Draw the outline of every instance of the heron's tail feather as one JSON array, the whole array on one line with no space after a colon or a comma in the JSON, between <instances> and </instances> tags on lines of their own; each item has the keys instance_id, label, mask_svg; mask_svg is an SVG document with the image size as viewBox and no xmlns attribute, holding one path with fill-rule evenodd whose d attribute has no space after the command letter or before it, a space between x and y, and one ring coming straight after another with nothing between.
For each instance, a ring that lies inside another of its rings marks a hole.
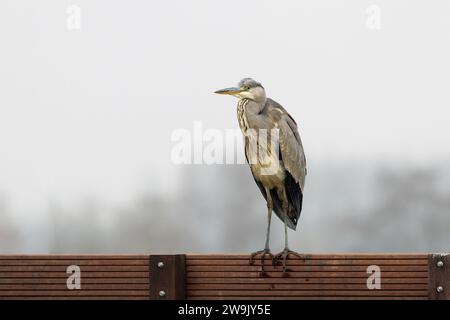
<instances>
[{"instance_id":1,"label":"heron's tail feather","mask_svg":"<svg viewBox=\"0 0 450 320\"><path fill-rule=\"evenodd\" d=\"M287 216L288 216L287 222L287 226L292 229L295 230L299 219L302 208L303 196L300 186L296 183L294 179L290 173L286 171L286 175L285 186L289 204ZM279 198L277 193L275 189L271 189L271 196L273 204L273 210L276 214L280 220L284 222L284 215L282 202ZM265 190L263 186L259 181L255 179L255 181L261 191L261 192L266 200L266 194Z\"/></svg>"},{"instance_id":2,"label":"heron's tail feather","mask_svg":"<svg viewBox=\"0 0 450 320\"><path fill-rule=\"evenodd\" d=\"M291 175L287 172L285 183L285 186L289 204L288 208L287 217L287 226L292 229L295 230L299 219L302 208L303 200L303 194L299 185L295 181ZM284 215L282 203L281 199L279 199L277 192L272 189L271 194L273 200L273 204L274 210L277 216L284 222Z\"/></svg>"}]
</instances>

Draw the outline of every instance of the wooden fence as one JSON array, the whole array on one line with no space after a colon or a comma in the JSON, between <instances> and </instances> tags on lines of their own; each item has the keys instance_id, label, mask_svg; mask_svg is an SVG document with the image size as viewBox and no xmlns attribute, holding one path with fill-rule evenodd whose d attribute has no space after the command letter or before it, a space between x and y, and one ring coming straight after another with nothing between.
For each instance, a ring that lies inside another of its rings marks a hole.
<instances>
[{"instance_id":1,"label":"wooden fence","mask_svg":"<svg viewBox=\"0 0 450 320\"><path fill-rule=\"evenodd\" d=\"M266 267L266 275L262 278L258 259L254 265L249 265L249 255L189 255L0 255L0 299L188 299L397 299L450 299L450 255L444 254L310 254L304 255L304 259L292 258L288 259L288 276L283 276L280 265L273 267L267 260Z\"/></svg>"}]
</instances>

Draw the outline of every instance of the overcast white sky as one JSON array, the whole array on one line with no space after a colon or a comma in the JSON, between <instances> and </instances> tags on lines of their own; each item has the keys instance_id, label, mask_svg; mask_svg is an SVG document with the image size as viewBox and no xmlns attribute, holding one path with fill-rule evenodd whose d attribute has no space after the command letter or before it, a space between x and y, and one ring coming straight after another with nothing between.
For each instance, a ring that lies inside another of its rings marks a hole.
<instances>
[{"instance_id":1,"label":"overcast white sky","mask_svg":"<svg viewBox=\"0 0 450 320\"><path fill-rule=\"evenodd\" d=\"M170 192L178 170L170 162L171 132L178 128L192 129L194 120L202 120L206 128L237 128L234 99L211 94L214 90L237 83L241 78L250 76L263 83L269 96L284 105L299 123L308 159L314 162L360 160L428 162L450 156L450 117L450 2L445 0L364 1L358 0L260 1L120 1L102 0L68 1L46 0L34 1L2 0L0 7L0 192L11 198L13 206L27 208L45 206L49 200L68 202L93 195L112 201L124 201L145 188ZM81 30L69 31L66 27L66 9L71 3L81 7ZM368 30L366 8L374 4L381 8L381 31Z\"/></svg>"}]
</instances>

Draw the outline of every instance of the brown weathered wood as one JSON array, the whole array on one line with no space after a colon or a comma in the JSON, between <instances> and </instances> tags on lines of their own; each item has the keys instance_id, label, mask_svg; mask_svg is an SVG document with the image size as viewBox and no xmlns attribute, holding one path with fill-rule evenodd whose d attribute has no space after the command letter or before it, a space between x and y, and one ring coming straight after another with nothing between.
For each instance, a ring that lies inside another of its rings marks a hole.
<instances>
[{"instance_id":1,"label":"brown weathered wood","mask_svg":"<svg viewBox=\"0 0 450 320\"><path fill-rule=\"evenodd\" d=\"M139 296L148 297L148 289L144 290L83 290L63 290L59 291L55 290L38 291L34 290L23 290L5 291L1 292L1 296L4 297L12 296L16 297L21 296L65 296L69 297L76 296L133 296Z\"/></svg>"},{"instance_id":2,"label":"brown weathered wood","mask_svg":"<svg viewBox=\"0 0 450 320\"><path fill-rule=\"evenodd\" d=\"M82 282L85 284L145 284L148 288L149 282L149 277L143 278L83 278ZM56 284L66 282L61 280L63 278L60 277L56 278L0 278L0 285L7 284Z\"/></svg>"},{"instance_id":3,"label":"brown weathered wood","mask_svg":"<svg viewBox=\"0 0 450 320\"><path fill-rule=\"evenodd\" d=\"M66 284L45 284L39 283L31 284L17 283L15 284L0 284L0 296L2 291L19 290L40 290L44 291L53 290L67 290ZM148 290L149 287L148 284L135 284L131 283L113 284L95 284L83 283L82 287L83 291L94 290Z\"/></svg>"},{"instance_id":4,"label":"brown weathered wood","mask_svg":"<svg viewBox=\"0 0 450 320\"><path fill-rule=\"evenodd\" d=\"M427 257L422 259L354 259L342 260L314 259L309 260L293 259L287 260L287 265L290 266L343 266L369 266L367 265L392 266L402 265L409 266L428 266L428 261ZM194 266L245 266L249 265L249 260L247 259L188 259L186 262L187 267ZM258 259L254 261L254 265L257 266L261 265L260 260ZM270 259L266 259L264 265L270 266L271 263Z\"/></svg>"},{"instance_id":5,"label":"brown weathered wood","mask_svg":"<svg viewBox=\"0 0 450 320\"><path fill-rule=\"evenodd\" d=\"M378 259L382 260L389 259L395 260L404 259L427 259L429 255L425 254L372 254L368 253L362 254L345 253L341 254L303 254L304 259L296 259L299 260L333 260L366 259ZM244 260L248 260L250 256L249 254L190 254L186 255L187 260L206 260L223 259Z\"/></svg>"},{"instance_id":6,"label":"brown weathered wood","mask_svg":"<svg viewBox=\"0 0 450 320\"><path fill-rule=\"evenodd\" d=\"M67 278L68 276L65 272L0 272L0 278ZM88 272L83 272L83 278L139 278L148 277L148 272L129 272L125 271L103 272L90 272L86 271Z\"/></svg>"},{"instance_id":7,"label":"brown weathered wood","mask_svg":"<svg viewBox=\"0 0 450 320\"><path fill-rule=\"evenodd\" d=\"M290 283L284 284L266 284L263 283L259 284L198 284L189 286L189 290L367 290L366 284L294 284ZM390 291L394 290L403 291L420 290L427 294L428 284L383 284L383 290Z\"/></svg>"},{"instance_id":8,"label":"brown weathered wood","mask_svg":"<svg viewBox=\"0 0 450 320\"><path fill-rule=\"evenodd\" d=\"M284 277L280 266L272 266L267 258L265 263L267 272L265 277L261 277L260 268L260 260L256 259L254 265L249 265L249 255L216 254L162 255L45 255L0 255L0 299L101 299L105 300L114 299L217 299L271 300L276 299L415 299L450 299L450 256L419 254L378 254L304 254L301 260L292 256L287 260L288 276ZM67 290L66 280L70 275L66 273L66 268L71 265L80 266L82 274L81 290ZM379 266L381 270L381 289L371 289L367 288L367 267L373 265ZM435 290L440 284L443 288L443 292L439 293ZM440 259L444 264L442 268L435 266ZM164 262L164 268L158 268L158 262ZM159 291L165 291L164 297L159 295Z\"/></svg>"},{"instance_id":9,"label":"brown weathered wood","mask_svg":"<svg viewBox=\"0 0 450 320\"><path fill-rule=\"evenodd\" d=\"M10 297L2 298L0 295L0 300L148 300L148 295L144 296L43 296L35 297L37 296L21 297Z\"/></svg>"},{"instance_id":10,"label":"brown weathered wood","mask_svg":"<svg viewBox=\"0 0 450 320\"><path fill-rule=\"evenodd\" d=\"M367 278L367 274L364 272L289 272L288 275L291 278L308 278L323 277L327 278L342 277L346 277L355 278L359 277L363 278ZM203 271L201 272L188 272L188 277L194 277L202 278L200 277L236 278L261 277L260 272L256 272L251 271L247 272L211 272ZM413 278L428 278L428 271L420 272L412 272L407 271L403 272L383 272L383 278L404 278L408 277ZM266 272L266 277L283 277L282 270L275 272Z\"/></svg>"},{"instance_id":11,"label":"brown weathered wood","mask_svg":"<svg viewBox=\"0 0 450 320\"><path fill-rule=\"evenodd\" d=\"M338 296L340 297L332 296L324 296L316 297L318 296L306 297L272 297L274 296L266 297L262 296L248 297L234 297L204 296L192 297L188 300L231 300L229 299L236 300L375 300L373 299L380 300L426 300L426 297L384 297L362 296L356 297L349 295L351 296Z\"/></svg>"},{"instance_id":12,"label":"brown weathered wood","mask_svg":"<svg viewBox=\"0 0 450 320\"><path fill-rule=\"evenodd\" d=\"M265 262L265 277L261 277L261 271L260 260L256 259L253 265L249 265L249 255L198 255L187 255L187 299L342 299L426 299L428 295L428 256L424 254L344 254L340 255L312 254L306 254L301 258L291 258L287 260L288 277L284 277L280 266L272 266L268 258ZM370 290L367 286L367 279L370 275L367 271L367 267L373 265L379 266L382 273L382 280L381 289Z\"/></svg>"},{"instance_id":13,"label":"brown weathered wood","mask_svg":"<svg viewBox=\"0 0 450 320\"><path fill-rule=\"evenodd\" d=\"M450 300L450 254L429 254L429 293L428 298L435 300ZM442 292L438 292L438 288L442 288ZM442 265L438 265L439 262Z\"/></svg>"},{"instance_id":14,"label":"brown weathered wood","mask_svg":"<svg viewBox=\"0 0 450 320\"><path fill-rule=\"evenodd\" d=\"M226 296L231 298L242 296L246 297L257 296L289 296L302 297L311 296L315 297L324 296L368 296L372 297L381 296L389 296L391 297L396 296L407 297L411 296L422 297L427 297L427 290L394 291L370 290L363 290L359 291L355 290L272 290L268 291L250 290L193 290L188 292L188 296Z\"/></svg>"},{"instance_id":15,"label":"brown weathered wood","mask_svg":"<svg viewBox=\"0 0 450 320\"><path fill-rule=\"evenodd\" d=\"M149 299L148 256L142 255L0 255L0 299L113 299ZM81 272L81 289L70 290L65 283L70 275L66 273L67 267L72 265L80 266Z\"/></svg>"},{"instance_id":16,"label":"brown weathered wood","mask_svg":"<svg viewBox=\"0 0 450 320\"><path fill-rule=\"evenodd\" d=\"M286 269L290 272L361 272L366 275L367 266L300 266L288 265ZM187 272L238 272L249 271L258 272L261 268L258 266L227 266L187 266ZM414 271L427 272L428 266L382 266L382 270L385 272L401 272ZM269 265L264 270L273 272L280 271L280 267Z\"/></svg>"},{"instance_id":17,"label":"brown weathered wood","mask_svg":"<svg viewBox=\"0 0 450 320\"><path fill-rule=\"evenodd\" d=\"M186 295L185 282L186 277L185 272L185 255L151 255L149 260L150 274L150 299L159 300L168 300L185 299ZM159 294L163 292L163 295Z\"/></svg>"},{"instance_id":18,"label":"brown weathered wood","mask_svg":"<svg viewBox=\"0 0 450 320\"><path fill-rule=\"evenodd\" d=\"M42 265L38 266L0 266L0 273L8 274L10 271L15 273L20 272L65 272L67 267L68 266L53 266ZM79 265L84 272L144 272L148 272L148 266L112 266L104 265L98 266L86 265L88 266Z\"/></svg>"},{"instance_id":19,"label":"brown weathered wood","mask_svg":"<svg viewBox=\"0 0 450 320\"><path fill-rule=\"evenodd\" d=\"M143 260L148 261L148 255L129 255L131 254L115 255L106 254L90 255L89 254L83 255L62 254L54 255L30 255L10 254L5 255L0 255L0 260L65 260L63 259L70 260L77 260L75 259L82 260Z\"/></svg>"},{"instance_id":20,"label":"brown weathered wood","mask_svg":"<svg viewBox=\"0 0 450 320\"><path fill-rule=\"evenodd\" d=\"M332 278L293 278L289 277L269 278L265 277L251 278L188 278L186 280L188 285L203 284L247 284L245 283L254 284L362 284L366 285L366 278L342 278L338 277ZM383 279L383 283L388 284L419 284L428 285L428 278L387 278Z\"/></svg>"},{"instance_id":21,"label":"brown weathered wood","mask_svg":"<svg viewBox=\"0 0 450 320\"><path fill-rule=\"evenodd\" d=\"M115 265L117 266L102 265L98 266L88 265L77 265L82 268L84 272L97 272L101 271L106 272L148 272L148 266L127 266L129 265L121 266ZM34 265L32 266L0 266L0 273L15 272L65 272L67 266L54 266L40 265L38 266Z\"/></svg>"},{"instance_id":22,"label":"brown weathered wood","mask_svg":"<svg viewBox=\"0 0 450 320\"><path fill-rule=\"evenodd\" d=\"M70 265L89 266L148 266L148 258L146 259L94 259L90 260L82 259L35 259L32 260L28 259L20 260L16 259L12 259L4 260L0 259L0 266L6 267L7 266L66 266Z\"/></svg>"}]
</instances>

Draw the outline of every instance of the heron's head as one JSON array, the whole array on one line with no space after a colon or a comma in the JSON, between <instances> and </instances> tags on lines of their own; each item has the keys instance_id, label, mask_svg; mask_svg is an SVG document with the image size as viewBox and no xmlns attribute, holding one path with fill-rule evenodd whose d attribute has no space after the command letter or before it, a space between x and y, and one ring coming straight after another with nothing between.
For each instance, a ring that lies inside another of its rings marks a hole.
<instances>
[{"instance_id":1,"label":"heron's head","mask_svg":"<svg viewBox=\"0 0 450 320\"><path fill-rule=\"evenodd\" d=\"M217 94L223 94L232 95L240 99L249 99L257 102L261 102L265 101L266 97L265 91L262 85L258 82L253 79L249 78L243 78L239 83L237 87L226 88L214 92Z\"/></svg>"}]
</instances>

